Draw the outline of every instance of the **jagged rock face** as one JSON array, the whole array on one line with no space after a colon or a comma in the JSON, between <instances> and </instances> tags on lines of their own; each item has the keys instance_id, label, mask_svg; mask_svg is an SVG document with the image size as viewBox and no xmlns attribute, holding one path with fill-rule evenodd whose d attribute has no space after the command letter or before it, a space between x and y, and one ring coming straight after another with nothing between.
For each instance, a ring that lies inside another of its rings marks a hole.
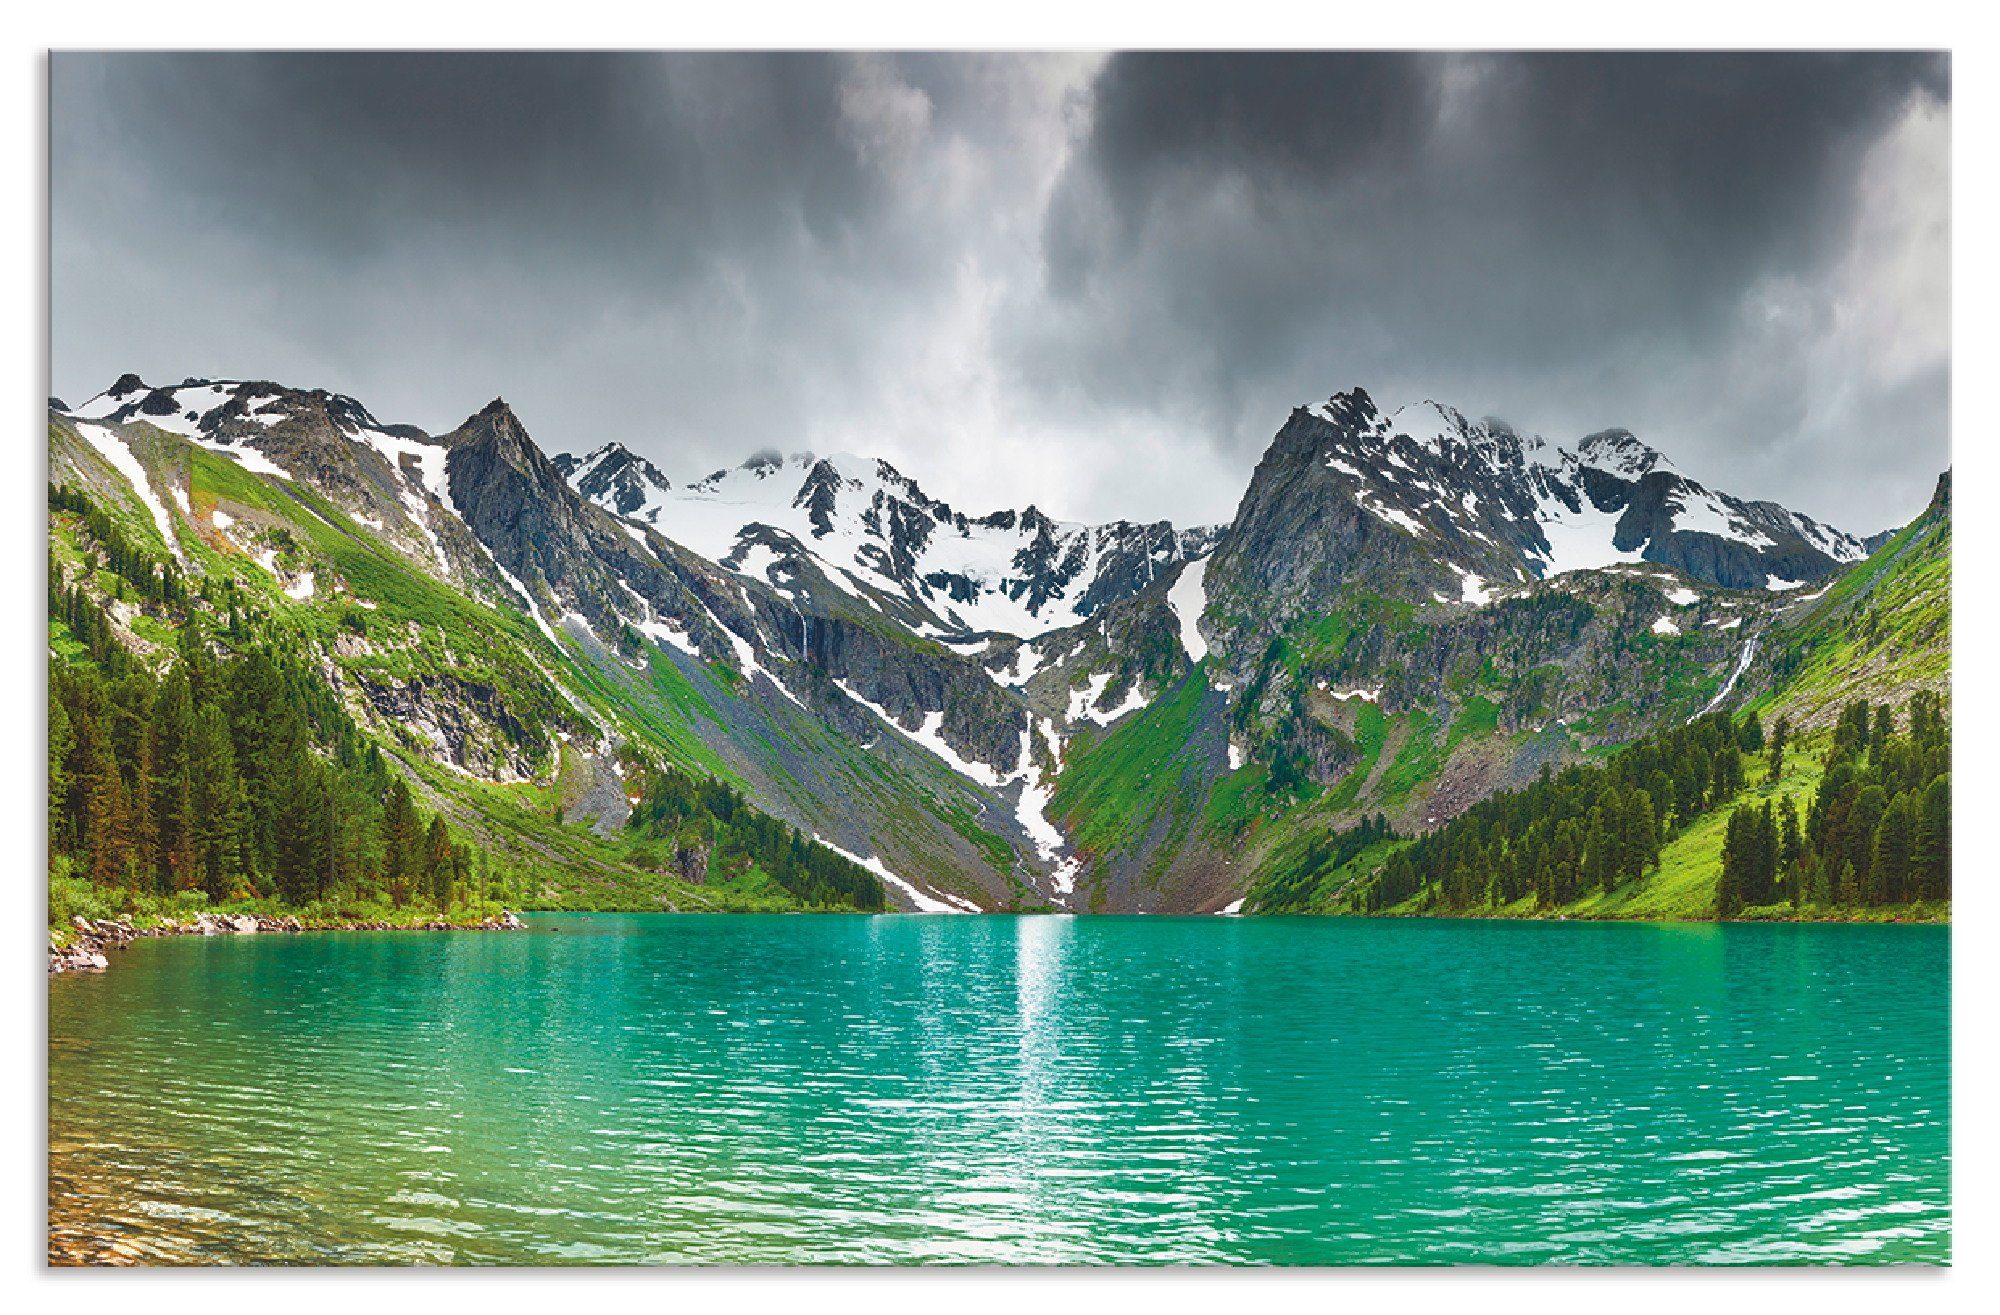
<instances>
[{"instance_id":1,"label":"jagged rock face","mask_svg":"<svg viewBox=\"0 0 2000 1315\"><path fill-rule=\"evenodd\" d=\"M649 462L613 442L581 458L565 453L552 459L557 469L585 498L623 516L630 516L643 509L654 496L671 488L669 481Z\"/></svg>"},{"instance_id":2,"label":"jagged rock face","mask_svg":"<svg viewBox=\"0 0 2000 1315\"><path fill-rule=\"evenodd\" d=\"M529 780L548 758L549 747L546 741L523 725L492 686L445 676L419 676L403 682L385 682L362 677L352 681L371 721L424 747L435 758L472 775L497 782Z\"/></svg>"},{"instance_id":3,"label":"jagged rock face","mask_svg":"<svg viewBox=\"0 0 2000 1315\"><path fill-rule=\"evenodd\" d=\"M973 518L934 498L886 462L843 456L761 454L742 465L676 488L640 459L613 443L585 458L560 459L575 489L603 508L645 525L710 560L727 562L765 580L763 549L784 555L773 535L786 536L844 591L868 597L921 633L943 637L995 633L1027 637L1076 623L1112 601L1130 596L1181 562L1208 552L1219 532L1212 527L1180 532L1167 523L1088 526L1056 522L1033 507Z\"/></svg>"},{"instance_id":4,"label":"jagged rock face","mask_svg":"<svg viewBox=\"0 0 2000 1315\"><path fill-rule=\"evenodd\" d=\"M976 665L963 658L926 654L850 621L835 619L811 623L805 635L806 646L801 655L813 668L828 673L842 691L888 711L905 730L920 729L929 721L935 734L963 760L988 766L996 777L1010 776L1020 766L1022 734L1028 716L1019 700L984 677Z\"/></svg>"},{"instance_id":5,"label":"jagged rock face","mask_svg":"<svg viewBox=\"0 0 2000 1315\"><path fill-rule=\"evenodd\" d=\"M505 402L496 400L443 439L448 452L445 464L454 507L532 608L577 613L605 634L617 630L636 610L677 617L686 613L681 588L652 552L638 544L599 508L578 496L553 462L536 447Z\"/></svg>"},{"instance_id":6,"label":"jagged rock face","mask_svg":"<svg viewBox=\"0 0 2000 1315\"><path fill-rule=\"evenodd\" d=\"M1644 561L1670 566L1697 580L1730 588L1782 588L1823 578L1867 552L1861 541L1769 502L1748 502L1708 490L1623 429L1590 434L1570 453L1494 420L1472 422L1450 408L1427 402L1385 414L1357 388L1292 414L1265 455L1208 571L1210 592L1221 600L1217 622L1239 646L1318 602L1353 588L1409 602L1485 602L1497 591L1570 572Z\"/></svg>"}]
</instances>

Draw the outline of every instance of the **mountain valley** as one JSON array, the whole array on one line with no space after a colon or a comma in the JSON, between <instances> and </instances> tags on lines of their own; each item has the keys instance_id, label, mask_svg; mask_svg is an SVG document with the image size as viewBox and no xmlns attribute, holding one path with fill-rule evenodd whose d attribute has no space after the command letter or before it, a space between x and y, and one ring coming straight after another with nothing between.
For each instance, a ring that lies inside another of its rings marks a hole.
<instances>
[{"instance_id":1,"label":"mountain valley","mask_svg":"<svg viewBox=\"0 0 2000 1315\"><path fill-rule=\"evenodd\" d=\"M1360 388L1293 410L1261 458L1230 525L1070 524L1032 506L973 514L936 499L886 461L764 452L738 466L683 480L615 442L550 456L498 399L443 435L378 420L354 398L263 383L195 380L157 388L129 375L77 407L50 404L51 584L97 607L120 648L157 676L190 641L218 654L267 649L320 683L417 796L494 861L490 891L521 907L670 908L814 904L797 890L758 883L784 827L812 854L812 891L854 891L849 867L872 874L888 907L929 911L1215 912L1240 910L1264 881L1366 820L1410 837L1441 827L1487 798L1718 710L1787 717L1804 735L1830 731L1849 702L1949 692L1949 491L1899 534L1862 539L1775 504L1710 490L1624 430L1589 434L1569 449L1429 401L1384 411ZM742 840L747 888L719 880L720 840L690 841L685 820L741 810L781 828ZM197 587L135 596L80 508L93 509L158 570ZM52 663L91 663L68 619L51 616Z\"/></svg>"}]
</instances>

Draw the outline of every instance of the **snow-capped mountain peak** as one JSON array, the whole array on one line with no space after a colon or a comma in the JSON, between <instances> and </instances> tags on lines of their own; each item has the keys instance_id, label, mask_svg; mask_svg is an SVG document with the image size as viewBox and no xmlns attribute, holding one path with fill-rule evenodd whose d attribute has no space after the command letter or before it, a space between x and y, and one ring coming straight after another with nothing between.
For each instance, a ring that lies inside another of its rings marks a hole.
<instances>
[{"instance_id":1,"label":"snow-capped mountain peak","mask_svg":"<svg viewBox=\"0 0 2000 1315\"><path fill-rule=\"evenodd\" d=\"M1566 450L1498 419L1471 420L1455 408L1429 399L1384 411L1359 387L1296 411L1268 452L1229 536L1270 536L1266 556L1287 544L1311 543L1298 565L1323 552L1344 578L1378 575L1384 591L1425 600L1477 603L1492 597L1492 588L1643 560L1669 566L1710 584L1743 589L1818 578L1866 554L1861 541L1776 505L1719 494L1680 472L1664 455L1624 429L1601 429ZM1267 499L1312 499L1329 507L1325 518L1267 504ZM1271 528L1245 523L1269 517Z\"/></svg>"},{"instance_id":2,"label":"snow-capped mountain peak","mask_svg":"<svg viewBox=\"0 0 2000 1315\"><path fill-rule=\"evenodd\" d=\"M1465 439L1470 429L1464 416L1454 408L1427 399L1421 402L1399 407L1387 417L1388 429L1435 452L1447 444Z\"/></svg>"},{"instance_id":3,"label":"snow-capped mountain peak","mask_svg":"<svg viewBox=\"0 0 2000 1315\"><path fill-rule=\"evenodd\" d=\"M1644 443L1625 429L1607 429L1586 436L1579 444L1575 455L1580 465L1600 470L1626 480L1636 480L1658 469L1675 470L1673 463L1657 450Z\"/></svg>"},{"instance_id":4,"label":"snow-capped mountain peak","mask_svg":"<svg viewBox=\"0 0 2000 1315\"><path fill-rule=\"evenodd\" d=\"M566 453L551 459L567 480L584 496L621 515L630 515L646 506L655 492L663 492L672 487L666 477L651 463L613 440L579 458Z\"/></svg>"},{"instance_id":5,"label":"snow-capped mountain peak","mask_svg":"<svg viewBox=\"0 0 2000 1315\"><path fill-rule=\"evenodd\" d=\"M1093 526L1054 521L1034 507L970 516L923 492L919 484L887 461L848 453L783 455L767 450L740 464L676 486L663 478L644 481L643 499L622 495L601 477L610 459L557 457L573 485L590 500L697 553L784 591L799 589L795 572L779 565L787 553L804 554L829 581L933 637L990 633L1029 637L1079 622L1105 603L1134 592L1178 562L1208 549L1215 531L1178 532L1168 523Z\"/></svg>"}]
</instances>

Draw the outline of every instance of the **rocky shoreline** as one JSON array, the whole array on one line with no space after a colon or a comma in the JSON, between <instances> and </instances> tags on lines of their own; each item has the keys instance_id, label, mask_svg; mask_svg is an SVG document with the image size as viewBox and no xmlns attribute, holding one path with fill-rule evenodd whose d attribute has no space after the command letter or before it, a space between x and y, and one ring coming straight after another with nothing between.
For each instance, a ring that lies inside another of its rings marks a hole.
<instances>
[{"instance_id":1,"label":"rocky shoreline","mask_svg":"<svg viewBox=\"0 0 2000 1315\"><path fill-rule=\"evenodd\" d=\"M48 946L48 973L102 972L109 967L108 951L122 949L141 938L182 935L230 935L299 933L309 931L504 931L524 929L525 923L509 910L498 916L467 923L454 923L439 919L417 923L347 920L303 920L295 916L200 913L191 922L167 921L142 926L126 920L73 918L74 937L66 946L51 935Z\"/></svg>"}]
</instances>

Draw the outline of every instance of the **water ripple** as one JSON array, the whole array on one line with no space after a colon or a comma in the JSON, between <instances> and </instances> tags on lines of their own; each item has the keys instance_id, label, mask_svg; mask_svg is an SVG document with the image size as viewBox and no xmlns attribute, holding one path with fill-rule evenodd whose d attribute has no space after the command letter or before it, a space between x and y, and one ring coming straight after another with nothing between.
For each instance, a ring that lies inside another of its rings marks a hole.
<instances>
[{"instance_id":1,"label":"water ripple","mask_svg":"<svg viewBox=\"0 0 2000 1315\"><path fill-rule=\"evenodd\" d=\"M54 1260L130 1263L594 1264L599 1263L1935 1263L1949 1259L1948 933L1936 928L1555 926L1290 920L605 917L540 918L530 935L321 935L142 942L107 975L50 982L50 1248Z\"/></svg>"}]
</instances>

